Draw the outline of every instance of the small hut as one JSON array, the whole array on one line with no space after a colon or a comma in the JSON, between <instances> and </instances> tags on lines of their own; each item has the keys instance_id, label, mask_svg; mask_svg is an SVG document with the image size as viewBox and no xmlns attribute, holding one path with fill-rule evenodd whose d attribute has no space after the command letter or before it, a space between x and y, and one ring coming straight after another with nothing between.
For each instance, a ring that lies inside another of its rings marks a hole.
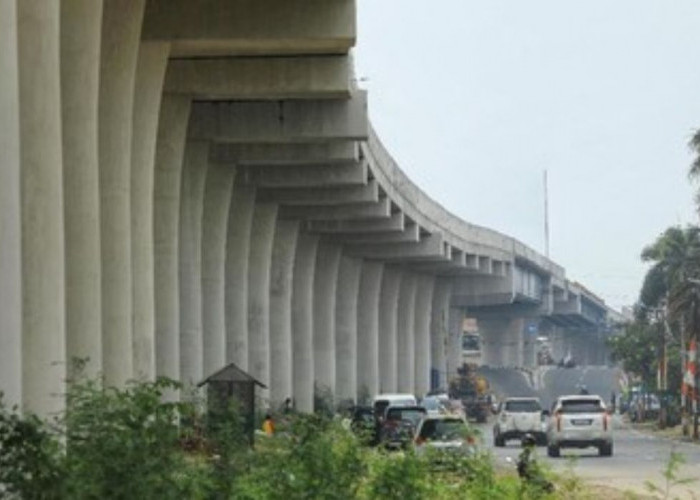
<instances>
[{"instance_id":1,"label":"small hut","mask_svg":"<svg viewBox=\"0 0 700 500\"><path fill-rule=\"evenodd\" d=\"M207 406L210 417L230 415L228 411L232 403L237 404L243 423L244 430L252 446L255 426L255 385L266 389L265 385L235 365L231 363L211 375L198 384L198 388L207 384Z\"/></svg>"}]
</instances>

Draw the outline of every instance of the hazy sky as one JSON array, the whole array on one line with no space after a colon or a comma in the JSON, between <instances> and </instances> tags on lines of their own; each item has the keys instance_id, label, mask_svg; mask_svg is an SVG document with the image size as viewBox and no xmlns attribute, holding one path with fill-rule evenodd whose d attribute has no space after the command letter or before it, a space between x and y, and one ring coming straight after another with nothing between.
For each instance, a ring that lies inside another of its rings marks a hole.
<instances>
[{"instance_id":1,"label":"hazy sky","mask_svg":"<svg viewBox=\"0 0 700 500\"><path fill-rule=\"evenodd\" d=\"M694 129L700 128L700 0L358 0L358 42L355 54L357 75L369 92L370 116L381 139L405 172L429 195L465 220L501 231L544 253L543 170L549 171L550 257L565 267L568 278L581 282L616 308L636 301L646 267L639 259L640 250L670 225L697 222L687 172L692 156L686 145Z\"/></svg>"}]
</instances>

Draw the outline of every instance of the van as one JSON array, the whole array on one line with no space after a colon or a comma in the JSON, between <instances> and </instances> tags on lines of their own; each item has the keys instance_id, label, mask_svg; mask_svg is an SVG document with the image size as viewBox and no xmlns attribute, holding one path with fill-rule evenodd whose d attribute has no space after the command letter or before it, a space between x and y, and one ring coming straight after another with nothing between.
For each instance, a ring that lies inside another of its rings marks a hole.
<instances>
[{"instance_id":1,"label":"van","mask_svg":"<svg viewBox=\"0 0 700 500\"><path fill-rule=\"evenodd\" d=\"M390 406L394 407L397 406L416 406L417 402L416 397L412 394L390 393L392 394L380 394L374 397L373 402L373 407L375 418L379 419L383 419L386 408Z\"/></svg>"}]
</instances>

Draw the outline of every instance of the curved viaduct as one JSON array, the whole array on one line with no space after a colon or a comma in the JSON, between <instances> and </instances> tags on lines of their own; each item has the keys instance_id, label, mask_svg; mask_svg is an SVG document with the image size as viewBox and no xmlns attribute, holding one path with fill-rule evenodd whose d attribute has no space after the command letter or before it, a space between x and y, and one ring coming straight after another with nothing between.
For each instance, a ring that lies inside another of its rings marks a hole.
<instances>
[{"instance_id":1,"label":"curved viaduct","mask_svg":"<svg viewBox=\"0 0 700 500\"><path fill-rule=\"evenodd\" d=\"M398 168L368 123L366 92L356 87L350 51L355 41L355 2L351 0L60 0L0 0L0 388L9 402L44 415L60 409L71 358L87 358L87 374L102 374L108 385L163 375L192 384L232 361L268 385L272 404L291 396L300 410L313 409L314 387L329 389L339 401L382 391L424 392L441 384L460 361L461 320L465 313L479 318L487 363L518 365L534 364L532 325L559 333L561 351L574 348L579 354L605 320L606 306L583 288L567 281L562 268L510 237L457 219L423 193Z\"/></svg>"}]
</instances>

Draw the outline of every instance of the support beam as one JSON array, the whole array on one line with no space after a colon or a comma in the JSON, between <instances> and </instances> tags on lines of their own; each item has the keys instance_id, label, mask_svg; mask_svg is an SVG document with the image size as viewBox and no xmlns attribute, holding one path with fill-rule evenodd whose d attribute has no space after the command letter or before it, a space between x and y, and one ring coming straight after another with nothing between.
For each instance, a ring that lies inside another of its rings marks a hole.
<instances>
[{"instance_id":1,"label":"support beam","mask_svg":"<svg viewBox=\"0 0 700 500\"><path fill-rule=\"evenodd\" d=\"M436 279L431 315L430 349L431 353L431 389L447 388L447 371L446 348L448 333L448 321L451 286L449 279L440 277Z\"/></svg>"},{"instance_id":2,"label":"support beam","mask_svg":"<svg viewBox=\"0 0 700 500\"><path fill-rule=\"evenodd\" d=\"M379 373L379 392L384 393L397 392L397 317L399 294L399 289L402 274L400 270L391 266L386 266L383 273L380 296L379 311L379 341L378 345Z\"/></svg>"},{"instance_id":3,"label":"support beam","mask_svg":"<svg viewBox=\"0 0 700 500\"><path fill-rule=\"evenodd\" d=\"M344 220L322 221L309 221L308 226L310 231L315 232L333 234L377 233L394 232L400 232L404 231L406 226L404 214L401 212L392 213L389 218L377 220Z\"/></svg>"},{"instance_id":4,"label":"support beam","mask_svg":"<svg viewBox=\"0 0 700 500\"><path fill-rule=\"evenodd\" d=\"M444 261L449 259L446 253L445 245L441 234L437 233L423 237L419 243L389 243L377 245L365 245L359 244L353 245L349 245L347 249L348 254L352 255L361 256L365 258L378 259L393 262L399 262Z\"/></svg>"},{"instance_id":5,"label":"support beam","mask_svg":"<svg viewBox=\"0 0 700 500\"><path fill-rule=\"evenodd\" d=\"M186 145L182 170L180 204L178 258L179 276L179 347L180 379L184 384L193 387L211 373L203 371L202 280L202 230L205 184L208 168L207 143L190 141Z\"/></svg>"},{"instance_id":6,"label":"support beam","mask_svg":"<svg viewBox=\"0 0 700 500\"><path fill-rule=\"evenodd\" d=\"M209 140L225 143L304 143L331 140L366 140L368 133L367 106L367 96L365 91L355 91L350 100L331 100L260 102L200 102L194 105L189 134L191 138Z\"/></svg>"},{"instance_id":7,"label":"support beam","mask_svg":"<svg viewBox=\"0 0 700 500\"><path fill-rule=\"evenodd\" d=\"M362 264L360 260L342 255L340 261L338 272L338 283L341 285L336 287L336 325L335 329L336 335L336 395L339 402L346 401L356 402L357 392L357 359L358 355L357 344L358 293Z\"/></svg>"},{"instance_id":8,"label":"support beam","mask_svg":"<svg viewBox=\"0 0 700 500\"><path fill-rule=\"evenodd\" d=\"M134 375L140 380L154 380L156 372L155 308L154 297L154 244L153 237L154 227L153 214L155 155L158 124L162 93L162 87L169 51L169 44L153 42L140 44L136 76L134 107L132 126L131 219L132 284Z\"/></svg>"},{"instance_id":9,"label":"support beam","mask_svg":"<svg viewBox=\"0 0 700 500\"><path fill-rule=\"evenodd\" d=\"M326 56L286 57L263 57L199 59L175 59L170 62L165 83L165 92L190 95L197 100L273 100L296 99L349 99L351 94L351 82L352 64L348 55L330 57Z\"/></svg>"},{"instance_id":10,"label":"support beam","mask_svg":"<svg viewBox=\"0 0 700 500\"><path fill-rule=\"evenodd\" d=\"M406 272L402 276L397 315L398 320L397 333L398 331L397 344L398 359L397 364L398 391L404 393L413 393L415 386L415 316L417 281L417 277L414 273Z\"/></svg>"},{"instance_id":11,"label":"support beam","mask_svg":"<svg viewBox=\"0 0 700 500\"><path fill-rule=\"evenodd\" d=\"M332 236L333 241L351 245L355 245L359 244L366 245L377 245L399 243L419 243L419 230L418 225L412 224L407 225L405 230L400 232L388 232L384 233L380 232L356 233L351 233L339 234Z\"/></svg>"},{"instance_id":12,"label":"support beam","mask_svg":"<svg viewBox=\"0 0 700 500\"><path fill-rule=\"evenodd\" d=\"M457 375L457 369L462 365L462 341L464 313L463 309L451 307L449 311L448 322L447 353L447 379L448 381Z\"/></svg>"},{"instance_id":13,"label":"support beam","mask_svg":"<svg viewBox=\"0 0 700 500\"><path fill-rule=\"evenodd\" d=\"M135 79L144 6L145 0L136 0L128 3L106 1L103 8L99 100L99 158L100 212L102 279L103 372L106 384L121 386L134 376L132 314L131 209L130 187L132 131Z\"/></svg>"},{"instance_id":14,"label":"support beam","mask_svg":"<svg viewBox=\"0 0 700 500\"><path fill-rule=\"evenodd\" d=\"M313 323L314 358L314 388L322 394L329 390L331 395L335 395L335 314L336 288L341 251L341 247L321 239L317 251L314 278Z\"/></svg>"},{"instance_id":15,"label":"support beam","mask_svg":"<svg viewBox=\"0 0 700 500\"><path fill-rule=\"evenodd\" d=\"M422 397L430 390L430 355L431 351L430 338L430 326L431 312L435 282L434 276L426 274L419 274L417 280L417 286L415 302L414 351L414 364L415 368L414 393Z\"/></svg>"},{"instance_id":16,"label":"support beam","mask_svg":"<svg viewBox=\"0 0 700 500\"><path fill-rule=\"evenodd\" d=\"M4 333L0 337L0 392L4 393L5 403L10 407L22 405L22 278L20 172L20 128L19 115L17 9L15 0L0 0L0 149L3 153L0 157L0 331Z\"/></svg>"},{"instance_id":17,"label":"support beam","mask_svg":"<svg viewBox=\"0 0 700 500\"><path fill-rule=\"evenodd\" d=\"M87 362L81 367L81 375L95 377L101 372L102 348L100 217L98 143L98 111L102 1L70 1L61 2L61 107L63 150L63 179L65 212L66 300L66 352L69 375L75 375L73 360L80 359Z\"/></svg>"},{"instance_id":18,"label":"support beam","mask_svg":"<svg viewBox=\"0 0 700 500\"><path fill-rule=\"evenodd\" d=\"M378 350L379 328L379 302L384 264L374 261L363 261L360 278L358 298L357 342L357 376L358 404L368 404L370 398L377 394L379 389L379 367Z\"/></svg>"},{"instance_id":19,"label":"support beam","mask_svg":"<svg viewBox=\"0 0 700 500\"><path fill-rule=\"evenodd\" d=\"M258 190L258 200L268 202L276 202L283 205L327 206L379 202L379 188L376 181L371 181L365 185L328 188L298 188L284 189L280 188L262 189Z\"/></svg>"},{"instance_id":20,"label":"support beam","mask_svg":"<svg viewBox=\"0 0 700 500\"><path fill-rule=\"evenodd\" d=\"M270 314L269 294L271 259L273 241L277 217L277 205L269 203L256 203L251 227L248 284L248 372L255 378L269 386L270 378L269 356ZM262 390L264 399L266 392Z\"/></svg>"},{"instance_id":21,"label":"support beam","mask_svg":"<svg viewBox=\"0 0 700 500\"><path fill-rule=\"evenodd\" d=\"M255 203L255 188L235 181L233 189L228 220L225 269L226 291L225 299L226 307L226 363L233 362L243 370L248 370L248 276L250 245L250 239Z\"/></svg>"},{"instance_id":22,"label":"support beam","mask_svg":"<svg viewBox=\"0 0 700 500\"><path fill-rule=\"evenodd\" d=\"M313 188L336 187L352 185L366 185L368 181L367 163L364 161L335 164L326 164L299 166L278 165L246 167L240 173L247 182L262 188Z\"/></svg>"},{"instance_id":23,"label":"support beam","mask_svg":"<svg viewBox=\"0 0 700 500\"><path fill-rule=\"evenodd\" d=\"M186 130L190 107L190 98L167 95L163 95L159 119L154 182L154 270L155 314L156 336L156 375L180 380L180 340L178 272L180 192Z\"/></svg>"},{"instance_id":24,"label":"support beam","mask_svg":"<svg viewBox=\"0 0 700 500\"><path fill-rule=\"evenodd\" d=\"M293 397L296 410L304 412L312 412L314 408L314 393L313 389L314 375L313 320L314 280L316 257L319 237L301 232L298 238L294 265L292 307L293 365Z\"/></svg>"},{"instance_id":25,"label":"support beam","mask_svg":"<svg viewBox=\"0 0 700 500\"><path fill-rule=\"evenodd\" d=\"M286 166L325 165L360 161L358 141L334 141L325 143L275 144L223 144L213 143L211 151L211 161L225 163L234 163L239 166L264 166L275 165Z\"/></svg>"},{"instance_id":26,"label":"support beam","mask_svg":"<svg viewBox=\"0 0 700 500\"><path fill-rule=\"evenodd\" d=\"M376 202L352 204L329 205L320 210L315 206L306 205L304 206L283 206L280 210L280 217L284 218L297 219L324 220L331 221L336 220L388 218L391 214L391 202L386 198L381 198Z\"/></svg>"},{"instance_id":27,"label":"support beam","mask_svg":"<svg viewBox=\"0 0 700 500\"><path fill-rule=\"evenodd\" d=\"M292 306L293 276L295 256L299 231L299 221L277 220L273 245L271 261L270 302L270 401L272 407L276 407L293 394L292 345Z\"/></svg>"},{"instance_id":28,"label":"support beam","mask_svg":"<svg viewBox=\"0 0 700 500\"><path fill-rule=\"evenodd\" d=\"M355 0L344 0L329 2L322 0L241 0L233 2L212 1L193 3L189 0L149 0L145 20L143 34L145 40L173 40L173 55L177 57L248 55L303 54L315 53L324 54L345 54L355 44Z\"/></svg>"},{"instance_id":29,"label":"support beam","mask_svg":"<svg viewBox=\"0 0 700 500\"><path fill-rule=\"evenodd\" d=\"M23 1L17 3L17 34L19 98L21 234L22 310L22 374L23 410L45 416L61 410L64 406L63 398L66 373L65 358L65 302L64 209L62 166L60 78L60 15L58 2ZM3 74L0 79L12 78Z\"/></svg>"},{"instance_id":30,"label":"support beam","mask_svg":"<svg viewBox=\"0 0 700 500\"><path fill-rule=\"evenodd\" d=\"M225 265L227 234L227 226L235 173L235 168L218 164L210 164L207 173L204 197L204 210L202 226L202 288L203 364L204 374L212 374L226 365L226 344L225 303L226 281Z\"/></svg>"}]
</instances>

